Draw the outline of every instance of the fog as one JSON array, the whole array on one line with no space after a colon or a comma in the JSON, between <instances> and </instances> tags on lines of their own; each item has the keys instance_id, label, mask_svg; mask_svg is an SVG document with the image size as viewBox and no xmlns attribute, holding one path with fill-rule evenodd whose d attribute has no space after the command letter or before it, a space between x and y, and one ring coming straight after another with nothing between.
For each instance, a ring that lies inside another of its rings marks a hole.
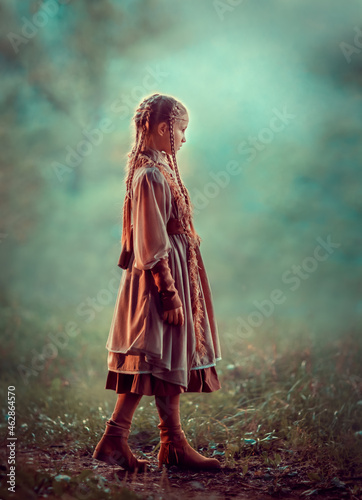
<instances>
[{"instance_id":1,"label":"fog","mask_svg":"<svg viewBox=\"0 0 362 500\"><path fill-rule=\"evenodd\" d=\"M240 333L278 327L288 336L299 329L322 336L340 336L362 325L361 272L362 43L362 12L360 2L295 0L221 1L70 1L50 0L43 2L2 0L0 9L1 39L1 206L2 298L6 308L19 307L48 317L66 314L82 323L101 310L105 342L121 272L118 266L126 157L132 146L132 113L142 98L155 92L170 94L182 101L189 111L190 121L186 136L187 141L178 156L179 167L194 204L196 228L202 239L201 250L211 285L217 318L222 327Z\"/></svg>"}]
</instances>

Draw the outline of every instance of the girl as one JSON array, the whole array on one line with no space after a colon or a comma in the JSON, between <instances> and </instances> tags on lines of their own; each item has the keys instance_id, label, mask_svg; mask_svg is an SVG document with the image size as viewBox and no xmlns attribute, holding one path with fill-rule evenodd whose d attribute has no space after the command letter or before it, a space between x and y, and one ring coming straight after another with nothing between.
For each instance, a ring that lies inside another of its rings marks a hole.
<instances>
[{"instance_id":1,"label":"girl","mask_svg":"<svg viewBox=\"0 0 362 500\"><path fill-rule=\"evenodd\" d=\"M158 454L159 468L164 464L199 469L221 468L218 459L203 457L189 445L181 428L179 408L180 392L212 392L221 388L214 363L221 359L217 327L214 316L210 287L199 249L200 239L193 226L189 193L181 179L175 154L186 141L185 133L189 120L186 108L171 96L153 94L141 103L133 119L136 127L135 144L129 156L126 180L126 194L123 209L122 250L118 265L125 270L122 276L112 322L106 347L108 351L108 374L105 388L115 390L118 397L111 419L106 422L106 429L93 454L94 458L132 470L144 470L150 462L136 459L127 444L133 415L143 395L154 395L160 421L160 450Z\"/></svg>"}]
</instances>

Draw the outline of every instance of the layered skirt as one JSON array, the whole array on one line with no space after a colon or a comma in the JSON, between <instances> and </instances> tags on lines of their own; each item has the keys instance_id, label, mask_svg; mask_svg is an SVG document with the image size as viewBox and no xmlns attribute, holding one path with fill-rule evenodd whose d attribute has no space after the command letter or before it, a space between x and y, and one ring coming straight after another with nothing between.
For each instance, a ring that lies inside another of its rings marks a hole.
<instances>
[{"instance_id":1,"label":"layered skirt","mask_svg":"<svg viewBox=\"0 0 362 500\"><path fill-rule=\"evenodd\" d=\"M214 365L211 367L191 370L189 382L187 388L181 385L168 382L148 373L128 374L114 372L109 370L107 377L105 389L110 389L120 394L130 392L145 395L160 395L158 396L174 395L185 392L204 392L208 393L213 392L221 388L220 382Z\"/></svg>"}]
</instances>

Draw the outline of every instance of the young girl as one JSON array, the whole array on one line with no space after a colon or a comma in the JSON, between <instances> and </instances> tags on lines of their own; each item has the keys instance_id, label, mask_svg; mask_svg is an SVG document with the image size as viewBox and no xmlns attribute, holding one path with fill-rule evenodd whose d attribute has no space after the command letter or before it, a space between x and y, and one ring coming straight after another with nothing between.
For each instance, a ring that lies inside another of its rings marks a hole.
<instances>
[{"instance_id":1,"label":"young girl","mask_svg":"<svg viewBox=\"0 0 362 500\"><path fill-rule=\"evenodd\" d=\"M122 276L107 344L108 354L108 375L105 388L117 391L118 397L111 419L106 422L106 429L93 454L94 458L132 470L144 470L150 462L136 459L127 444L133 415L143 395L154 395L160 421L160 450L158 454L159 468L164 464L199 469L220 468L218 459L204 457L190 446L181 428L179 408L180 392L212 392L221 388L214 363L221 359L218 331L214 316L210 287L199 249L200 239L193 226L189 193L181 179L175 155L186 141L185 133L189 120L186 108L171 96L153 94L141 103L134 117L136 129L135 145L130 153L126 179L126 193L123 210L122 250L118 265L125 270Z\"/></svg>"}]
</instances>

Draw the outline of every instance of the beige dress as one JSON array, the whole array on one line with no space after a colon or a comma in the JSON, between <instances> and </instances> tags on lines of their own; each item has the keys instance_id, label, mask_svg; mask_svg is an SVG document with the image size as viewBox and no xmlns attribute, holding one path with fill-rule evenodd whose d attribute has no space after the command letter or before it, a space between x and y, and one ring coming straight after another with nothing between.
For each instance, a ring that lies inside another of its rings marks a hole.
<instances>
[{"instance_id":1,"label":"beige dress","mask_svg":"<svg viewBox=\"0 0 362 500\"><path fill-rule=\"evenodd\" d=\"M187 388L190 381L191 371L215 367L216 361L221 360L221 354L217 326L214 315L209 283L199 249L198 254L199 275L203 316L202 324L206 349L206 353L201 359L195 348L196 344L191 305L190 282L188 270L188 240L185 234L168 235L166 227L169 218L178 218L177 207L166 179L152 161L162 162L170 174L175 176L162 152L149 148L144 152L150 159L150 163L135 170L132 187L133 191L132 209L133 225L133 253L127 269L123 271L106 347L108 351L108 368L110 372L121 374L150 374L158 379ZM184 325L171 325L162 319L162 309L159 294L150 270L160 259L168 257L171 274L183 305L184 317Z\"/></svg>"}]
</instances>

